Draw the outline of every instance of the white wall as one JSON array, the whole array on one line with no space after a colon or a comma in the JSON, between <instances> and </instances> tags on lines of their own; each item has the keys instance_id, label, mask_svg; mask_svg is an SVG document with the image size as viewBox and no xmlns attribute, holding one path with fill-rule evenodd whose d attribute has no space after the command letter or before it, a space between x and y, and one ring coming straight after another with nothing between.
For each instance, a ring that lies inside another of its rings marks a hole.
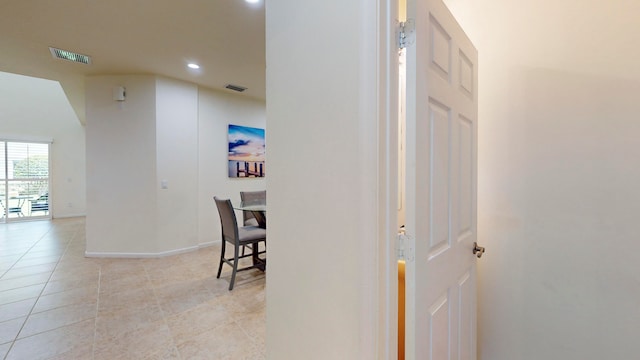
<instances>
[{"instance_id":1,"label":"white wall","mask_svg":"<svg viewBox=\"0 0 640 360\"><path fill-rule=\"evenodd\" d=\"M87 169L87 217L86 221L87 253L93 255L157 253L157 215L156 110L156 78L152 76L100 76L88 77L86 83L86 107L87 113L86 126L87 142L86 147ZM112 90L116 86L126 86L126 101L113 101Z\"/></svg>"},{"instance_id":2,"label":"white wall","mask_svg":"<svg viewBox=\"0 0 640 360\"><path fill-rule=\"evenodd\" d=\"M239 190L265 190L265 179L229 179L227 172L227 127L229 123L262 128L266 126L264 101L254 100L207 89L200 89L194 84L153 76L94 76L87 80L87 155L88 171L87 254L94 256L159 256L193 249L220 240L220 222L212 198L216 195L239 201ZM111 91L114 86L126 86L126 102L113 101ZM167 189L162 188L162 181L166 181Z\"/></svg>"},{"instance_id":3,"label":"white wall","mask_svg":"<svg viewBox=\"0 0 640 360\"><path fill-rule=\"evenodd\" d=\"M636 261L637 215L640 211L640 174L636 162L640 155L637 140L640 136L640 126L636 118L639 111L640 69L634 64L640 52L634 30L640 3L628 1L603 2L565 1L519 1L495 0L479 3L466 0L449 0L449 4L479 50L479 165L478 216L479 242L488 249L479 264L479 360L636 359L636 336L640 331L640 312L636 303L640 293L640 262Z\"/></svg>"},{"instance_id":4,"label":"white wall","mask_svg":"<svg viewBox=\"0 0 640 360\"><path fill-rule=\"evenodd\" d=\"M194 190L198 188L198 90L197 85L158 77L156 84L156 157L157 176L155 185L157 190L157 235L159 252L190 248L198 245L198 192ZM162 188L162 182L165 182L166 188Z\"/></svg>"},{"instance_id":5,"label":"white wall","mask_svg":"<svg viewBox=\"0 0 640 360\"><path fill-rule=\"evenodd\" d=\"M376 114L377 44L375 4L367 1L337 1L303 2L291 0L266 3L267 22L266 29L267 63L268 174L267 179L269 227L269 250L267 280L267 359L374 359L376 346L374 322L378 314L372 307L378 295L374 289L378 274L374 264L377 253L378 128Z\"/></svg>"},{"instance_id":6,"label":"white wall","mask_svg":"<svg viewBox=\"0 0 640 360\"><path fill-rule=\"evenodd\" d=\"M53 81L0 72L0 138L7 137L18 140L53 140L50 154L52 171L50 175L51 197L50 196L52 217L67 217L84 215L86 199L85 166L85 132L58 82Z\"/></svg>"},{"instance_id":7,"label":"white wall","mask_svg":"<svg viewBox=\"0 0 640 360\"><path fill-rule=\"evenodd\" d=\"M235 203L240 201L239 191L266 190L265 178L229 178L227 170L228 160L228 125L232 124L266 129L265 101L248 99L238 96L201 88L198 95L199 111L198 144L199 189L198 194L198 236L200 244L208 243L221 240L220 219L212 197L229 198ZM267 179L269 175L270 162L268 159L265 165ZM266 154L269 158L270 146L266 143Z\"/></svg>"}]
</instances>

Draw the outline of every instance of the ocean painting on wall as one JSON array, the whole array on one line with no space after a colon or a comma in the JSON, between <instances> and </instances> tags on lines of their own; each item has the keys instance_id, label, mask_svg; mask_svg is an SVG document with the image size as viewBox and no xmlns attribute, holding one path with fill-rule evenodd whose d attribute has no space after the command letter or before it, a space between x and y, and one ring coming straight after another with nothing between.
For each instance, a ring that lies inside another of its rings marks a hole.
<instances>
[{"instance_id":1,"label":"ocean painting on wall","mask_svg":"<svg viewBox=\"0 0 640 360\"><path fill-rule=\"evenodd\" d=\"M231 178L265 177L265 130L263 129L228 124L228 176Z\"/></svg>"}]
</instances>

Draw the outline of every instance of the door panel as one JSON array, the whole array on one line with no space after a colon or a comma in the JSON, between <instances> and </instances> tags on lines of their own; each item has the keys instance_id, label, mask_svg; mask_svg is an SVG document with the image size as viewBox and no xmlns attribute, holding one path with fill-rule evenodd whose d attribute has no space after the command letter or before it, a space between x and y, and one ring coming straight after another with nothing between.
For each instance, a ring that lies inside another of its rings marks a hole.
<instances>
[{"instance_id":1,"label":"door panel","mask_svg":"<svg viewBox=\"0 0 640 360\"><path fill-rule=\"evenodd\" d=\"M460 173L453 177L459 181L459 186L457 206L459 225L456 227L459 241L466 236L471 235L473 223L473 214L474 204L473 191L474 179L473 168L474 144L473 125L472 121L460 115L458 122L459 144L458 143L459 168L457 169Z\"/></svg>"},{"instance_id":2,"label":"door panel","mask_svg":"<svg viewBox=\"0 0 640 360\"><path fill-rule=\"evenodd\" d=\"M449 248L449 226L448 222L449 212L449 180L450 134L449 109L442 105L430 99L429 106L429 111L430 127L425 129L428 133L423 136L430 136L431 148L428 150L431 155L430 161L431 165L430 173L432 173L430 194L432 194L429 212L431 215L430 224L431 236L429 236L430 244L430 256L433 257Z\"/></svg>"},{"instance_id":3,"label":"door panel","mask_svg":"<svg viewBox=\"0 0 640 360\"><path fill-rule=\"evenodd\" d=\"M408 0L408 16L415 20L415 42L407 48L406 189L406 233L413 242L411 246L416 253L406 263L406 359L448 359L469 360L476 359L476 258L472 252L476 238L477 84L477 52L444 4L439 0Z\"/></svg>"},{"instance_id":4,"label":"door panel","mask_svg":"<svg viewBox=\"0 0 640 360\"><path fill-rule=\"evenodd\" d=\"M429 314L430 336L429 340L430 346L430 350L429 359L450 359L449 354L449 339L448 335L451 329L450 302L449 301L448 293L445 293L437 299L435 303L429 308Z\"/></svg>"},{"instance_id":5,"label":"door panel","mask_svg":"<svg viewBox=\"0 0 640 360\"><path fill-rule=\"evenodd\" d=\"M458 282L458 305L459 309L458 334L458 355L457 359L474 359L476 355L471 353L475 342L475 323L474 319L475 297L476 286L475 279L471 273L467 272L462 276Z\"/></svg>"}]
</instances>

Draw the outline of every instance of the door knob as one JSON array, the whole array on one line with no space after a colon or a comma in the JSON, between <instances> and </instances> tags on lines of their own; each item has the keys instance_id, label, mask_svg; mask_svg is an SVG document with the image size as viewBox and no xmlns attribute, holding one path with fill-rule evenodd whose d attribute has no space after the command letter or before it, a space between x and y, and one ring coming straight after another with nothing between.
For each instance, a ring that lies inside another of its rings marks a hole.
<instances>
[{"instance_id":1,"label":"door knob","mask_svg":"<svg viewBox=\"0 0 640 360\"><path fill-rule=\"evenodd\" d=\"M474 246L473 253L474 254L478 257L476 258L481 258L482 254L485 252L485 248L480 246L478 246L477 242L474 242Z\"/></svg>"}]
</instances>

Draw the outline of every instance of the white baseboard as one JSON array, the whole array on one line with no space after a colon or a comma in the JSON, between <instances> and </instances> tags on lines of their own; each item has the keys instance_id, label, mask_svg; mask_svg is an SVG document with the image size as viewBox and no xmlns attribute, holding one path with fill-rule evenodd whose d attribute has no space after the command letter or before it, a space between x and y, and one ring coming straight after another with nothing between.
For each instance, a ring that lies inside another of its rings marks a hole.
<instances>
[{"instance_id":1,"label":"white baseboard","mask_svg":"<svg viewBox=\"0 0 640 360\"><path fill-rule=\"evenodd\" d=\"M72 218L75 217L86 217L86 214L84 213L80 213L78 214L71 214L57 215L53 216L52 214L52 219Z\"/></svg>"},{"instance_id":2,"label":"white baseboard","mask_svg":"<svg viewBox=\"0 0 640 360\"><path fill-rule=\"evenodd\" d=\"M180 254L195 251L204 248L212 246L221 242L221 240L214 240L214 241L198 244L197 246L193 246L177 249L155 253L137 253L115 252L85 252L85 257L100 258L158 258Z\"/></svg>"},{"instance_id":3,"label":"white baseboard","mask_svg":"<svg viewBox=\"0 0 640 360\"><path fill-rule=\"evenodd\" d=\"M221 242L221 240L215 240L213 241L199 244L198 247L200 248L204 248L212 246L216 244L220 244Z\"/></svg>"}]
</instances>

